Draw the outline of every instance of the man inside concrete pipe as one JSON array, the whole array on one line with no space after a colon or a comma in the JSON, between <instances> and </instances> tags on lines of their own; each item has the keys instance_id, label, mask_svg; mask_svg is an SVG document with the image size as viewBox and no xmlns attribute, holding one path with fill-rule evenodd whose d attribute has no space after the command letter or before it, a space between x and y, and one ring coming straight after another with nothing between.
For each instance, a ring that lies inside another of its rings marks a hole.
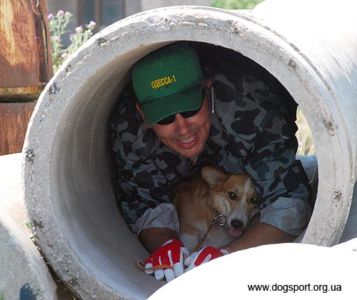
<instances>
[{"instance_id":1,"label":"man inside concrete pipe","mask_svg":"<svg viewBox=\"0 0 357 300\"><path fill-rule=\"evenodd\" d=\"M191 268L225 254L260 245L292 241L305 229L311 214L310 189L307 177L300 161L296 159L297 143L295 135L297 128L295 122L297 105L285 89L267 71L236 52L211 45L185 42L178 42L151 52L133 66L131 83L122 93L112 119L113 147L117 164L118 182L118 198L124 218L130 227L150 254L144 263L146 273L153 274L157 280L165 279L169 281L183 273L187 265ZM247 172L252 179L259 198L259 221L230 243L219 249L206 246L189 255L179 237L179 224L176 210L172 203L171 188L184 179L194 175L203 165L212 165L230 173Z\"/></svg>"}]
</instances>

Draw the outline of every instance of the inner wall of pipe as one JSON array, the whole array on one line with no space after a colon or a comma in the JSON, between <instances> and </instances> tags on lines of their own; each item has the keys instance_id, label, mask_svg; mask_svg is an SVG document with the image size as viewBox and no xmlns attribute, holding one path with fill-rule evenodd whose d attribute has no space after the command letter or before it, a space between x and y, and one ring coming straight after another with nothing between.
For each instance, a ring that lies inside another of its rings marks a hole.
<instances>
[{"instance_id":1,"label":"inner wall of pipe","mask_svg":"<svg viewBox=\"0 0 357 300\"><path fill-rule=\"evenodd\" d=\"M128 75L131 67L140 57L165 44L158 44L142 49L133 51L95 74L89 81L96 84L84 84L85 88L81 89L72 104L66 111L57 134L53 156L54 170L52 186L56 198L61 200L54 203L57 214L56 220L61 220L61 226L66 234L72 251L81 264L94 272L97 277L122 295L129 295L135 288L141 296L145 297L161 286L162 282L155 281L152 276L144 275L135 268L135 262L147 255L135 236L130 231L121 216L114 195L113 185L115 181L113 174L117 171L113 162L108 130L108 121L113 108L122 89L128 81Z\"/></svg>"},{"instance_id":2,"label":"inner wall of pipe","mask_svg":"<svg viewBox=\"0 0 357 300\"><path fill-rule=\"evenodd\" d=\"M55 198L64 200L55 202L58 220L62 220L61 226L66 234L75 258L79 259L81 265L92 271L99 280L107 285L120 296L132 297L133 290L138 298L145 298L163 284L137 270L134 265L138 260L142 260L148 255L138 241L135 235L130 232L120 213L113 189L115 168L109 139L108 122L113 107L116 103L117 98L124 86L128 81L128 71L138 58L151 51L153 46L146 49L134 50L98 72L88 80L94 84L84 83L85 87L79 91L76 99L62 117L67 121L62 123L57 136L53 160L55 164L52 184L52 188L56 194Z\"/></svg>"}]
</instances>

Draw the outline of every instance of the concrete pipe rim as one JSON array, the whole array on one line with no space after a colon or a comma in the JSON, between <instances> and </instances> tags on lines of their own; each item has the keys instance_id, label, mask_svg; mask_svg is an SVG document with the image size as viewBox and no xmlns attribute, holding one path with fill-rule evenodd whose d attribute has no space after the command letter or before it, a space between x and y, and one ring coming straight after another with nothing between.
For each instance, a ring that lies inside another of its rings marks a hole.
<instances>
[{"instance_id":1,"label":"concrete pipe rim","mask_svg":"<svg viewBox=\"0 0 357 300\"><path fill-rule=\"evenodd\" d=\"M105 158L106 152L104 136L99 143L95 138L104 134L104 124L113 103L108 104L118 90L118 85L111 85L110 81L123 82L133 63L150 51L172 42L183 40L212 44L237 51L265 68L279 80L302 107L313 133L316 144L319 172L330 174L320 178L318 195L314 212L302 241L319 245L332 245L338 241L348 214L353 186L353 182L342 182L342 177L353 178L349 158L352 147L346 138L345 124L339 110L324 106L323 100L335 104L323 82L317 87L311 83L322 81L314 69L296 49L281 37L247 15L206 7L170 7L140 13L122 20L97 34L71 57L54 76L41 95L30 123L23 152L24 156L23 183L28 212L35 226L39 244L55 270L70 287L83 298L109 297L107 299L145 297L162 285L152 279L128 270L132 267L127 263L145 257L145 252L126 227L119 214L113 212L115 200L109 183L110 179L101 166L111 164ZM116 231L111 229L106 232L89 232L89 227L102 229L101 221L106 227L119 226L118 232L125 237L126 251L131 253L120 253L121 246L111 236ZM138 279L133 284L130 278L120 278L121 283L117 282L115 267ZM94 209L113 213L119 220L109 220L104 212L100 219L93 217ZM90 200L93 209L89 208L84 200L80 203L75 203L77 190ZM97 207L91 193L100 193L107 201L102 202L103 208ZM116 243L113 247L101 248L98 244L112 240ZM143 290L132 294L135 284L144 281ZM315 119L331 122L322 131ZM308 111L311 106L321 115L309 115ZM86 151L76 139L88 144L90 151ZM87 178L81 179L76 168L80 168ZM336 157L342 157L337 168ZM99 162L91 163L91 159L99 158ZM315 101L310 104L311 96ZM88 191L82 187L88 185Z\"/></svg>"}]
</instances>

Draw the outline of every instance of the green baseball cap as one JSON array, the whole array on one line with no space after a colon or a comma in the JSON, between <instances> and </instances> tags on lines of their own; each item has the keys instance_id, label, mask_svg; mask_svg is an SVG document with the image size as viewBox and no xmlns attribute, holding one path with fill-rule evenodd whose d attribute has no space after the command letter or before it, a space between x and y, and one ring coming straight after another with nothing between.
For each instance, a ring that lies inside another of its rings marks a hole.
<instances>
[{"instance_id":1,"label":"green baseball cap","mask_svg":"<svg viewBox=\"0 0 357 300\"><path fill-rule=\"evenodd\" d=\"M203 78L202 71L196 51L189 45L182 43L178 43L157 50L149 54L134 65L132 76L133 87L146 121L149 125L155 124L167 116L181 112L199 109L202 102L202 82Z\"/></svg>"}]
</instances>

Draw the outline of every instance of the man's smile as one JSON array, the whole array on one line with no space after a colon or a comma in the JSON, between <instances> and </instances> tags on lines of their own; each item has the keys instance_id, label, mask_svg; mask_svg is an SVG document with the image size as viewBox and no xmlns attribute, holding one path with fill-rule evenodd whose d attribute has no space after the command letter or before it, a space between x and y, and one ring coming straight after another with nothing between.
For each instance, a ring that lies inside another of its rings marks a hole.
<instances>
[{"instance_id":1,"label":"man's smile","mask_svg":"<svg viewBox=\"0 0 357 300\"><path fill-rule=\"evenodd\" d=\"M198 140L198 134L196 133L184 138L176 139L176 143L179 147L187 149L194 147Z\"/></svg>"}]
</instances>

